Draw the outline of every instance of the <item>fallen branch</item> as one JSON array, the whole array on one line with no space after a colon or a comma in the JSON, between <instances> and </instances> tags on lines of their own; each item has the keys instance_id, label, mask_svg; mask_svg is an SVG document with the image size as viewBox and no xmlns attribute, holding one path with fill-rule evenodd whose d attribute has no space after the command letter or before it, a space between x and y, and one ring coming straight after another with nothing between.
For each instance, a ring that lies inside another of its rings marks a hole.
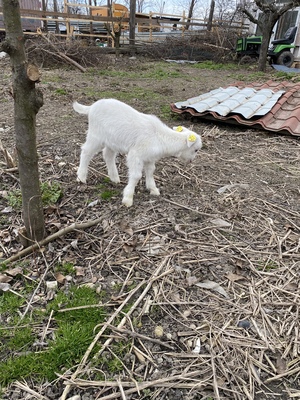
<instances>
[{"instance_id":1,"label":"fallen branch","mask_svg":"<svg viewBox=\"0 0 300 400\"><path fill-rule=\"evenodd\" d=\"M49 243L58 238L74 230L83 230L95 225L102 221L102 218L97 218L99 219L91 220L81 223L74 223L69 226L64 228L53 234L47 237L41 241L36 243L29 247L25 248L16 254L10 257L3 262L8 263L9 263L17 260L44 246Z\"/></svg>"},{"instance_id":2,"label":"fallen branch","mask_svg":"<svg viewBox=\"0 0 300 400\"><path fill-rule=\"evenodd\" d=\"M204 42L203 45L205 45L211 47L212 47L224 50L231 51L231 49L226 47L216 45L209 43Z\"/></svg>"},{"instance_id":3,"label":"fallen branch","mask_svg":"<svg viewBox=\"0 0 300 400\"><path fill-rule=\"evenodd\" d=\"M49 38L44 35L40 29L39 28L38 32L41 37L49 44L52 49L54 49L56 55L63 59L72 65L73 65L77 68L82 72L86 72L86 69L65 54L59 51L55 46L50 40Z\"/></svg>"}]
</instances>

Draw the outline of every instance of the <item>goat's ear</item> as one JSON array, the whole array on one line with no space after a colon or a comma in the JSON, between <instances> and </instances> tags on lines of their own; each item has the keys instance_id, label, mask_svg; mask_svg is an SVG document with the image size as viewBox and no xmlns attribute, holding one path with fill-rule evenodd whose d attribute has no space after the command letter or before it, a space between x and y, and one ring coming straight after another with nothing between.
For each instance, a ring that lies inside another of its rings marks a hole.
<instances>
[{"instance_id":1,"label":"goat's ear","mask_svg":"<svg viewBox=\"0 0 300 400\"><path fill-rule=\"evenodd\" d=\"M183 127L181 126L175 126L177 127L173 127L173 130L178 132L182 132L183 131Z\"/></svg>"},{"instance_id":2,"label":"goat's ear","mask_svg":"<svg viewBox=\"0 0 300 400\"><path fill-rule=\"evenodd\" d=\"M172 128L174 129L172 130L179 132L183 132L187 130L188 129L182 126L177 126Z\"/></svg>"},{"instance_id":3,"label":"goat's ear","mask_svg":"<svg viewBox=\"0 0 300 400\"><path fill-rule=\"evenodd\" d=\"M194 144L196 143L197 139L197 138L196 134L192 133L191 133L187 135L187 146L190 147Z\"/></svg>"}]
</instances>

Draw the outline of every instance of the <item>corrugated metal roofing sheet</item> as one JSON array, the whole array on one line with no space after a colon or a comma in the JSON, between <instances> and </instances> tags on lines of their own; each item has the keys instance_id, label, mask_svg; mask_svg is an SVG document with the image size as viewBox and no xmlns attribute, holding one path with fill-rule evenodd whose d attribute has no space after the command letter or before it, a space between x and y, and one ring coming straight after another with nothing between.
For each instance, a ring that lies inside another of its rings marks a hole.
<instances>
[{"instance_id":1,"label":"corrugated metal roofing sheet","mask_svg":"<svg viewBox=\"0 0 300 400\"><path fill-rule=\"evenodd\" d=\"M300 136L300 83L267 81L266 83L256 83L246 84L243 82L238 82L225 89L220 88L207 93L187 100L187 101L171 104L172 111L181 114L188 113L195 116L212 120L216 120L227 121L277 132L287 132L293 135ZM259 101L253 104L253 99ZM233 102L237 102L235 109Z\"/></svg>"}]
</instances>

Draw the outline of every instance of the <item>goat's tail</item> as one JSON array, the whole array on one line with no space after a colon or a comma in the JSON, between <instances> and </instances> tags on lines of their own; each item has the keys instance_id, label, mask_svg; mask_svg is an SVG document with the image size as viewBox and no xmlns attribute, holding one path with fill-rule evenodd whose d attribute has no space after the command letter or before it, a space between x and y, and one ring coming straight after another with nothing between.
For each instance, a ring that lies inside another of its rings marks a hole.
<instances>
[{"instance_id":1,"label":"goat's tail","mask_svg":"<svg viewBox=\"0 0 300 400\"><path fill-rule=\"evenodd\" d=\"M75 102L74 101L73 106L74 109L77 113L82 114L88 115L89 113L90 106L86 106L78 103L79 102Z\"/></svg>"}]
</instances>

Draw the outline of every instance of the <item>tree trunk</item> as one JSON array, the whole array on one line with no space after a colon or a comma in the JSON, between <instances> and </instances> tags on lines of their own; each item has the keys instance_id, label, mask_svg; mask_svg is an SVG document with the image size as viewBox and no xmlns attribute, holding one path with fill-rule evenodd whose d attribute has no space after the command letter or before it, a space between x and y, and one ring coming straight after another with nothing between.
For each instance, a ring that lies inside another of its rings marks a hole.
<instances>
[{"instance_id":1,"label":"tree trunk","mask_svg":"<svg viewBox=\"0 0 300 400\"><path fill-rule=\"evenodd\" d=\"M272 30L279 17L278 13L276 13L268 11L263 14L263 17L259 24L260 28L262 32L262 42L260 50L259 58L258 63L258 70L264 72L266 71L266 67L268 54L268 51Z\"/></svg>"},{"instance_id":2,"label":"tree trunk","mask_svg":"<svg viewBox=\"0 0 300 400\"><path fill-rule=\"evenodd\" d=\"M215 0L211 0L210 10L209 15L207 26L207 30L210 31L211 31L212 27L213 16L214 14L215 4Z\"/></svg>"},{"instance_id":3,"label":"tree trunk","mask_svg":"<svg viewBox=\"0 0 300 400\"><path fill-rule=\"evenodd\" d=\"M24 36L22 30L20 16L20 9L18 0L3 0L3 13L6 32L6 40L2 44L2 49L8 53L10 57L13 77L14 117L16 146L18 157L18 164L22 197L23 218L26 231L26 236L31 240L40 240L44 237L45 231L43 209L40 191L38 164L38 159L36 145L36 115L43 103L42 93L35 88L35 82L39 80L39 74L36 67L28 64L26 57L24 45Z\"/></svg>"},{"instance_id":4,"label":"tree trunk","mask_svg":"<svg viewBox=\"0 0 300 400\"><path fill-rule=\"evenodd\" d=\"M267 57L269 44L270 38L270 33L268 32L265 33L263 32L261 48L260 47L260 51L258 63L258 70L264 72L266 71Z\"/></svg>"},{"instance_id":5,"label":"tree trunk","mask_svg":"<svg viewBox=\"0 0 300 400\"><path fill-rule=\"evenodd\" d=\"M197 1L198 0L191 0L188 13L187 22L185 29L188 30L190 26L191 18L192 20L195 5Z\"/></svg>"}]
</instances>

